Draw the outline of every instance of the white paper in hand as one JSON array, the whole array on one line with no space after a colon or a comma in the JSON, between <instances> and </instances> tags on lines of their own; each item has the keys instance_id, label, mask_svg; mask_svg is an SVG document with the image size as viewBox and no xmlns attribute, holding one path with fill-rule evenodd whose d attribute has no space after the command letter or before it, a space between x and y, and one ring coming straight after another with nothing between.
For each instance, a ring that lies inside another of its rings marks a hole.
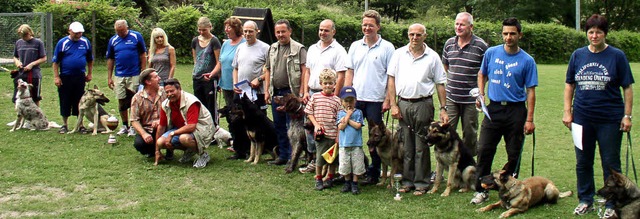
<instances>
[{"instance_id":1,"label":"white paper in hand","mask_svg":"<svg viewBox=\"0 0 640 219\"><path fill-rule=\"evenodd\" d=\"M575 123L571 123L571 130L574 143L575 147L581 150L583 149L582 141L583 135L583 126Z\"/></svg>"},{"instance_id":2,"label":"white paper in hand","mask_svg":"<svg viewBox=\"0 0 640 219\"><path fill-rule=\"evenodd\" d=\"M252 89L248 80L244 80L234 85L234 86L239 89L243 91L242 92L241 96L244 95L245 95L252 101L258 100L257 99L257 95L255 91L255 90Z\"/></svg>"}]
</instances>

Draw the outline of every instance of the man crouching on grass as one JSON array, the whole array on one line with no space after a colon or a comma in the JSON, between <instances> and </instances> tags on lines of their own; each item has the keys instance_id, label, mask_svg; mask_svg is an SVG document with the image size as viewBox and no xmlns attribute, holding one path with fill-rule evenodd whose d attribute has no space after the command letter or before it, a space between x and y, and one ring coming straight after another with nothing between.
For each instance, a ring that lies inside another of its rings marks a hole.
<instances>
[{"instance_id":1,"label":"man crouching on grass","mask_svg":"<svg viewBox=\"0 0 640 219\"><path fill-rule=\"evenodd\" d=\"M202 168L206 166L210 158L205 149L212 140L213 134L213 121L209 112L194 95L183 91L178 80L173 77L165 81L165 91L168 99L162 102L160 113L160 120L156 138L158 139L156 144L155 159L154 165L157 165L159 161L163 156L160 150L164 148L169 150L178 149L185 151L182 157L179 161L183 163L189 162L196 153L199 153L199 158L195 161L193 166L197 168Z\"/></svg>"}]
</instances>

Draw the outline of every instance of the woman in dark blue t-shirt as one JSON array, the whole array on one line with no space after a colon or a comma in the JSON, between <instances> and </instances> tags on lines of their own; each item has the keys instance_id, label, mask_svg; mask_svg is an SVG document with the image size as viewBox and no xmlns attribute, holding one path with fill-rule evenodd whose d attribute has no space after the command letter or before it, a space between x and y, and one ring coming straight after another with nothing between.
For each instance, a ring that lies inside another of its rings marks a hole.
<instances>
[{"instance_id":1,"label":"woman in dark blue t-shirt","mask_svg":"<svg viewBox=\"0 0 640 219\"><path fill-rule=\"evenodd\" d=\"M603 16L595 14L587 20L585 28L589 45L578 49L572 54L566 75L566 83L564 93L564 104L563 123L572 131L577 163L576 165L577 189L579 204L574 210L574 214L583 215L593 210L593 197L595 193L594 172L593 168L596 145L598 143L602 166L605 179L611 174L611 170L621 172L620 152L622 133L630 131L633 93L632 88L634 81L627 58L622 51L605 43L608 30L607 20ZM607 202L604 219L615 215L613 202Z\"/></svg>"}]
</instances>

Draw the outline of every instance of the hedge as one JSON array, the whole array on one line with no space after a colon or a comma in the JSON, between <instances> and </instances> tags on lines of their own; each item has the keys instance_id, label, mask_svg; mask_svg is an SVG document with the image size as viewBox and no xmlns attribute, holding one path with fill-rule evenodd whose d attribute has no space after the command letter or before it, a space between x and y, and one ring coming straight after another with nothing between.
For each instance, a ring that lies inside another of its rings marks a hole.
<instances>
[{"instance_id":1,"label":"hedge","mask_svg":"<svg viewBox=\"0 0 640 219\"><path fill-rule=\"evenodd\" d=\"M183 6L159 9L161 14L156 22L150 19L136 19L140 14L139 10L121 6L115 8L103 3L87 2L85 7L79 10L75 7L67 4L54 4L46 3L37 7L36 11L53 13L54 21L54 36L58 38L66 35L66 27L73 19L82 22L87 30L91 28L91 12L96 11L97 42L106 42L113 33L113 20L124 18L128 20L133 29L142 33L148 43L151 29L157 26L162 28L167 32L170 42L176 49L179 63L191 63L191 39L198 34L196 24L198 17L204 15L210 18L214 26L212 32L220 39L225 38L223 30L223 21L232 14L232 3L228 2L214 6L206 4L199 10L189 6ZM567 63L570 55L576 49L588 44L585 32L572 29L561 25L540 23L523 23L523 31L524 35L520 43L521 47L535 58L537 62L542 64ZM317 30L319 23L326 18L334 20L337 32L334 38L346 48L354 41L362 38L361 23L361 15L347 15L320 9L312 10L293 8L277 7L271 9L274 20L285 18L289 20L293 28L292 38L308 46L318 42ZM441 20L427 20L421 21L427 28L427 45L439 53L446 40L455 35L453 20L445 19ZM640 34L627 31L610 31L606 42L625 51L629 60L633 62L640 62ZM398 47L408 44L407 31L409 24L398 24L383 18L382 27L380 33L382 37ZM502 44L500 23L474 22L474 33L485 40L490 46ZM105 56L106 43L94 43L98 51L98 56ZM84 33L90 38L91 33Z\"/></svg>"}]
</instances>

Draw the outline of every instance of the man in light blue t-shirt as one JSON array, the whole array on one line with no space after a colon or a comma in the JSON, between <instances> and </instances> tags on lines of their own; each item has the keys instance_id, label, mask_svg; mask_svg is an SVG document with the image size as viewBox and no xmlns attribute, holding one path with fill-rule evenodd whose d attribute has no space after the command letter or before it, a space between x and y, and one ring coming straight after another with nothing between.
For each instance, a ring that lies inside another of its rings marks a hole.
<instances>
[{"instance_id":1,"label":"man in light blue t-shirt","mask_svg":"<svg viewBox=\"0 0 640 219\"><path fill-rule=\"evenodd\" d=\"M517 45L522 36L521 25L516 18L508 18L503 21L502 34L504 44L489 48L485 53L478 76L478 87L482 99L485 95L485 86L488 81L488 93L489 101L488 110L490 118L486 117L482 122L480 136L478 143L477 167L478 177L489 175L498 144L503 136L505 141L508 160L505 171L517 178L519 170L519 159L525 136L534 132L535 88L538 84L536 64L533 58ZM480 185L480 180L477 180L476 192L470 203L479 204L489 199L488 190L484 190Z\"/></svg>"},{"instance_id":2,"label":"man in light blue t-shirt","mask_svg":"<svg viewBox=\"0 0 640 219\"><path fill-rule=\"evenodd\" d=\"M127 134L130 136L135 136L135 129L129 129L128 111L131 99L126 96L127 88L135 93L138 89L138 77L141 71L146 68L146 47L142 35L138 32L129 29L126 20L117 20L114 25L116 35L112 36L109 41L107 47L107 54L108 84L109 88L114 89L118 102L120 115L123 126L117 135ZM112 78L115 66L115 80Z\"/></svg>"}]
</instances>

